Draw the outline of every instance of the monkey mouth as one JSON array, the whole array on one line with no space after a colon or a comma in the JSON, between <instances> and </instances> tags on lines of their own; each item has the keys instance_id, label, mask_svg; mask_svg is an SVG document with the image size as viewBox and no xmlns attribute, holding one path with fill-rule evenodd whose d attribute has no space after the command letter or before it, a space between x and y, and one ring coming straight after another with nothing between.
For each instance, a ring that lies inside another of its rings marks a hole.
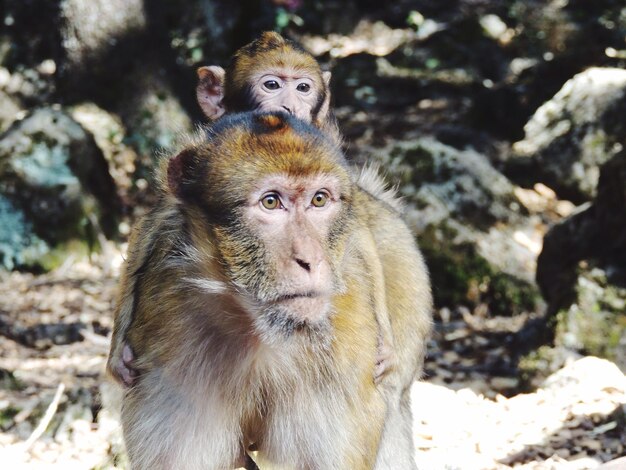
<instances>
[{"instance_id":1,"label":"monkey mouth","mask_svg":"<svg viewBox=\"0 0 626 470\"><path fill-rule=\"evenodd\" d=\"M275 303L280 303L287 302L291 300L299 299L314 298L319 297L322 295L320 292L312 291L307 292L285 294L277 296L273 301Z\"/></svg>"},{"instance_id":2,"label":"monkey mouth","mask_svg":"<svg viewBox=\"0 0 626 470\"><path fill-rule=\"evenodd\" d=\"M279 295L268 303L269 310L274 311L280 315L291 319L297 323L301 323L306 324L310 322L316 323L327 317L331 301L331 297L320 291L307 291L305 292L298 292Z\"/></svg>"}]
</instances>

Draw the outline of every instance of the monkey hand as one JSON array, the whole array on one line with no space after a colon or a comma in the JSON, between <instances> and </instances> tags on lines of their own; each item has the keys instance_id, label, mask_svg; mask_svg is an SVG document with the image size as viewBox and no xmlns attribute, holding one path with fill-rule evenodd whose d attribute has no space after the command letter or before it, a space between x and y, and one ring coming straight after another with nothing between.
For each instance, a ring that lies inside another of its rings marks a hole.
<instances>
[{"instance_id":1,"label":"monkey hand","mask_svg":"<svg viewBox=\"0 0 626 470\"><path fill-rule=\"evenodd\" d=\"M118 351L112 350L108 360L107 367L111 375L122 385L126 387L132 386L137 375L137 371L132 366L135 357L130 345L124 342L120 352L120 347L116 350Z\"/></svg>"}]
</instances>

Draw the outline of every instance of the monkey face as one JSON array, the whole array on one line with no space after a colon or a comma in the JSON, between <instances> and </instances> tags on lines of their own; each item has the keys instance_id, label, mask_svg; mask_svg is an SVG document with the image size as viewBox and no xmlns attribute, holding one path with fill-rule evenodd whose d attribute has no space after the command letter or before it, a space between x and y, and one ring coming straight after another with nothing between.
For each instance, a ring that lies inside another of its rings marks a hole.
<instances>
[{"instance_id":1,"label":"monkey face","mask_svg":"<svg viewBox=\"0 0 626 470\"><path fill-rule=\"evenodd\" d=\"M324 85L320 82L318 77L308 73L285 67L269 72L264 70L250 78L249 92L254 98L257 110L264 111L284 111L308 122L312 122L314 110L318 108L319 97L324 95Z\"/></svg>"},{"instance_id":2,"label":"monkey face","mask_svg":"<svg viewBox=\"0 0 626 470\"><path fill-rule=\"evenodd\" d=\"M310 123L320 124L330 120L329 108L330 96L329 92L330 72L323 72L315 58L296 43L286 39L274 32L265 32L257 39L238 50L233 56L226 70L216 66L198 68L197 99L205 114L211 120L215 120L227 112L262 111L267 112L284 112Z\"/></svg>"},{"instance_id":3,"label":"monkey face","mask_svg":"<svg viewBox=\"0 0 626 470\"><path fill-rule=\"evenodd\" d=\"M251 309L260 317L254 320L264 329L279 329L288 334L304 328L316 328L326 324L329 320L331 301L340 284L336 267L340 260L334 257L333 244L342 228L338 225L345 220L345 203L342 199L342 188L338 178L325 174L295 176L284 174L276 174L262 178L255 185L243 206L240 219L224 238L229 242L220 246L222 255L232 280L256 308ZM250 265L256 266L251 272Z\"/></svg>"},{"instance_id":4,"label":"monkey face","mask_svg":"<svg viewBox=\"0 0 626 470\"><path fill-rule=\"evenodd\" d=\"M212 240L212 248L224 271L223 276L233 288L232 292L261 330L278 328L287 333L304 328L314 328L328 324L332 297L343 288L338 274L345 255L345 242L351 223L352 181L336 145L314 127L285 113L243 113L223 117L210 130L207 141L193 148L184 150L168 162L167 181L169 188L183 207L199 209L205 224L195 224L203 231L195 234L196 240Z\"/></svg>"}]
</instances>

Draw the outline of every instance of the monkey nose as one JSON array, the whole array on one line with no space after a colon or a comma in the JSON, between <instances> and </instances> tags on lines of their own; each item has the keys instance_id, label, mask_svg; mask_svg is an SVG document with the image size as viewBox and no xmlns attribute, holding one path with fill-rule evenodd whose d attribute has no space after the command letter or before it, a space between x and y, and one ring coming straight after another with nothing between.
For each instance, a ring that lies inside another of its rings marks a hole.
<instances>
[{"instance_id":1,"label":"monkey nose","mask_svg":"<svg viewBox=\"0 0 626 470\"><path fill-rule=\"evenodd\" d=\"M296 263L306 271L309 272L311 271L311 264L301 259L297 258L295 259Z\"/></svg>"},{"instance_id":2,"label":"monkey nose","mask_svg":"<svg viewBox=\"0 0 626 470\"><path fill-rule=\"evenodd\" d=\"M289 107L282 105L282 108L288 112L289 114L293 115L293 113L291 109Z\"/></svg>"}]
</instances>

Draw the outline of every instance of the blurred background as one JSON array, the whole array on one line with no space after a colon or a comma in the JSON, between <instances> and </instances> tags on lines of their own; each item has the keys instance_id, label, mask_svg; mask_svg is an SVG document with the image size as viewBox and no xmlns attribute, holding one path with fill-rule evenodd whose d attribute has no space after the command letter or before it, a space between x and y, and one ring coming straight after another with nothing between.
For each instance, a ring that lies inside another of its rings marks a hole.
<instances>
[{"instance_id":1,"label":"blurred background","mask_svg":"<svg viewBox=\"0 0 626 470\"><path fill-rule=\"evenodd\" d=\"M421 468L592 468L626 453L625 415L626 381L626 8L623 0L398 0L394 1L270 0L0 0L0 460L13 468L125 468L125 462L109 386L102 377L111 329L115 290L131 226L154 201L152 176L156 163L204 118L195 100L196 68L205 65L226 65L231 54L265 30L275 30L302 43L332 75L333 100L348 157L354 164L375 163L406 200L406 218L428 261L436 304L434 337L430 343L424 383L415 386L414 402L416 449Z\"/></svg>"}]
</instances>

